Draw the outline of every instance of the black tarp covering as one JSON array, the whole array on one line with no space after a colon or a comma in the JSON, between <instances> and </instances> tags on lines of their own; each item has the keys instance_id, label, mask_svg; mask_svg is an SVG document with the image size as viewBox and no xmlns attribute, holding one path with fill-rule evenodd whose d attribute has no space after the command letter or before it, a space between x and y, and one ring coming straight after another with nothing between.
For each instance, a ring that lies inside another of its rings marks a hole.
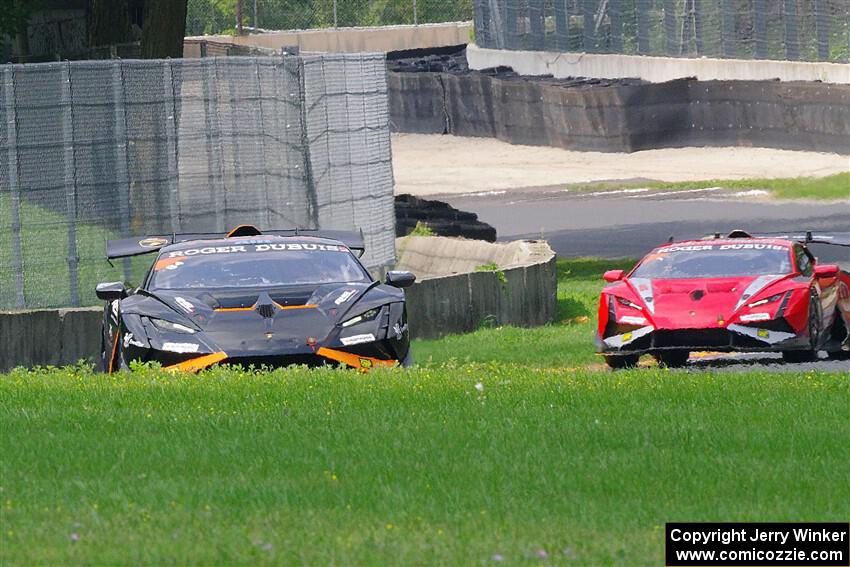
<instances>
[{"instance_id":1,"label":"black tarp covering","mask_svg":"<svg viewBox=\"0 0 850 567\"><path fill-rule=\"evenodd\" d=\"M413 72L390 70L388 76L391 127L394 131L416 133L447 133L464 136L494 137L511 143L554 146L568 149L623 152L669 147L700 146L753 146L850 154L850 85L764 81L700 81L685 78L664 83L644 83L638 80L555 79L544 77L520 77L510 71Z\"/></svg>"}]
</instances>

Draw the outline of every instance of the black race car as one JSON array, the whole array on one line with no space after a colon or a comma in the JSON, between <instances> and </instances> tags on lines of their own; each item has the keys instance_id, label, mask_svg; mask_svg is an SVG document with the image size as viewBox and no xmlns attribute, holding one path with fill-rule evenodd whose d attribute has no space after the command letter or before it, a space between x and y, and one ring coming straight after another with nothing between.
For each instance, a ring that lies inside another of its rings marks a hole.
<instances>
[{"instance_id":1,"label":"black race car","mask_svg":"<svg viewBox=\"0 0 850 567\"><path fill-rule=\"evenodd\" d=\"M108 241L107 258L115 259L157 252L157 256L139 288L128 290L122 282L98 284L96 296L105 301L102 338L102 363L104 372L128 369L132 361L158 361L166 369L194 372L218 363L277 367L295 364L320 365L330 363L365 369L381 365L410 364L411 358L404 289L414 283L415 276L408 272L389 271L384 282L374 280L352 251L364 251L362 234L336 231L280 230L261 232L253 226L240 226L227 235L203 234L170 235Z\"/></svg>"}]
</instances>

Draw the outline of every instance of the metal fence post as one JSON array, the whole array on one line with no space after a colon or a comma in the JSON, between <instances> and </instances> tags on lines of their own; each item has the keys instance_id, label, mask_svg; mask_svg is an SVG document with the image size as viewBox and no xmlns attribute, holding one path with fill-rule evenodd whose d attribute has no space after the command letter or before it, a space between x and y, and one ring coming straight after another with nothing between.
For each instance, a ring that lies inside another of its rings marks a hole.
<instances>
[{"instance_id":1,"label":"metal fence post","mask_svg":"<svg viewBox=\"0 0 850 567\"><path fill-rule=\"evenodd\" d=\"M22 254L22 242L20 212L20 205L19 162L17 140L16 92L13 66L6 66L4 70L5 113L7 121L8 171L10 190L11 237L13 252L13 261L15 273L15 304L18 309L26 306L24 290L24 278Z\"/></svg>"},{"instance_id":2,"label":"metal fence post","mask_svg":"<svg viewBox=\"0 0 850 567\"><path fill-rule=\"evenodd\" d=\"M567 51L569 44L568 8L567 10L566 0L555 0L554 7L555 41L555 49L558 51Z\"/></svg>"},{"instance_id":3,"label":"metal fence post","mask_svg":"<svg viewBox=\"0 0 850 567\"><path fill-rule=\"evenodd\" d=\"M336 28L338 27L338 19L337 4L337 0L333 0L333 27Z\"/></svg>"},{"instance_id":4,"label":"metal fence post","mask_svg":"<svg viewBox=\"0 0 850 567\"><path fill-rule=\"evenodd\" d=\"M311 228L319 228L319 212L317 188L313 172L311 152L311 142L307 127L308 115L306 77L306 67L304 57L298 57L299 105L299 115L304 164L303 173L307 196L307 211L311 224Z\"/></svg>"},{"instance_id":5,"label":"metal fence post","mask_svg":"<svg viewBox=\"0 0 850 567\"><path fill-rule=\"evenodd\" d=\"M596 51L596 38L594 17L596 12L597 0L583 0L582 5L583 33L583 51L590 53Z\"/></svg>"},{"instance_id":6,"label":"metal fence post","mask_svg":"<svg viewBox=\"0 0 850 567\"><path fill-rule=\"evenodd\" d=\"M254 30L256 30L259 28L258 11L258 4L257 0L254 0L253 5L253 22L252 22Z\"/></svg>"},{"instance_id":7,"label":"metal fence post","mask_svg":"<svg viewBox=\"0 0 850 567\"><path fill-rule=\"evenodd\" d=\"M721 49L721 56L729 58L735 57L737 51L736 46L737 39L735 35L736 18L735 11L735 5L733 0L722 0Z\"/></svg>"},{"instance_id":8,"label":"metal fence post","mask_svg":"<svg viewBox=\"0 0 850 567\"><path fill-rule=\"evenodd\" d=\"M417 3L417 0L413 0L412 4L413 8L413 23L414 25L418 25Z\"/></svg>"},{"instance_id":9,"label":"metal fence post","mask_svg":"<svg viewBox=\"0 0 850 567\"><path fill-rule=\"evenodd\" d=\"M167 60L162 62L163 68L163 81L165 112L166 121L165 125L167 176L169 185L171 230L178 233L181 229L181 221L180 208L177 152L176 97L174 86L172 60Z\"/></svg>"},{"instance_id":10,"label":"metal fence post","mask_svg":"<svg viewBox=\"0 0 850 567\"><path fill-rule=\"evenodd\" d=\"M817 50L817 60L822 61L829 61L829 30L830 16L828 12L828 7L827 0L815 0L815 22Z\"/></svg>"},{"instance_id":11,"label":"metal fence post","mask_svg":"<svg viewBox=\"0 0 850 567\"><path fill-rule=\"evenodd\" d=\"M512 46L507 41L506 29L504 23L502 8L503 4L496 0L481 0L489 3L489 12L492 23L493 35L492 40L486 47L501 49Z\"/></svg>"},{"instance_id":12,"label":"metal fence post","mask_svg":"<svg viewBox=\"0 0 850 567\"><path fill-rule=\"evenodd\" d=\"M80 306L78 274L78 267L79 259L77 255L76 238L77 206L75 149L73 115L73 100L70 69L70 62L66 61L61 66L61 94L63 137L64 182L67 226L68 252L69 287L71 306Z\"/></svg>"},{"instance_id":13,"label":"metal fence post","mask_svg":"<svg viewBox=\"0 0 850 567\"><path fill-rule=\"evenodd\" d=\"M642 55L648 55L650 52L650 21L648 15L650 4L650 0L635 0L635 7L637 19L637 28L638 38L637 42L638 48L638 53Z\"/></svg>"},{"instance_id":14,"label":"metal fence post","mask_svg":"<svg viewBox=\"0 0 850 567\"><path fill-rule=\"evenodd\" d=\"M753 0L753 17L754 39L754 55L756 59L766 59L768 55L767 22L767 14L768 4L767 0Z\"/></svg>"},{"instance_id":15,"label":"metal fence post","mask_svg":"<svg viewBox=\"0 0 850 567\"><path fill-rule=\"evenodd\" d=\"M788 60L798 60L800 55L799 48L799 39L797 9L797 0L784 0L783 9L785 55Z\"/></svg>"},{"instance_id":16,"label":"metal fence post","mask_svg":"<svg viewBox=\"0 0 850 567\"><path fill-rule=\"evenodd\" d=\"M704 22L702 12L702 5L700 0L692 0L692 6L694 22L694 29L696 53L697 56L701 56L705 54L703 34L704 34Z\"/></svg>"},{"instance_id":17,"label":"metal fence post","mask_svg":"<svg viewBox=\"0 0 850 567\"><path fill-rule=\"evenodd\" d=\"M528 12L530 31L530 41L528 47L533 50L544 50L545 46L544 0L529 0L528 5Z\"/></svg>"},{"instance_id":18,"label":"metal fence post","mask_svg":"<svg viewBox=\"0 0 850 567\"><path fill-rule=\"evenodd\" d=\"M663 6L664 16L665 44L667 55L675 56L680 54L680 48L676 32L676 0L664 0Z\"/></svg>"},{"instance_id":19,"label":"metal fence post","mask_svg":"<svg viewBox=\"0 0 850 567\"><path fill-rule=\"evenodd\" d=\"M203 81L203 90L206 101L204 106L205 118L205 126L209 134L206 143L206 150L208 158L208 173L212 192L215 215L216 230L223 231L227 229L225 214L228 207L223 158L222 135L219 93L221 82L219 75L219 56L208 61L205 69ZM212 181L215 176L219 177L217 183ZM214 161L217 167L212 166Z\"/></svg>"},{"instance_id":20,"label":"metal fence post","mask_svg":"<svg viewBox=\"0 0 850 567\"><path fill-rule=\"evenodd\" d=\"M112 63L112 84L115 126L115 159L121 234L124 238L130 236L130 186L128 162L127 140L126 108L123 78L123 64L119 59ZM126 258L123 262L124 281L132 281L132 264L130 259Z\"/></svg>"},{"instance_id":21,"label":"metal fence post","mask_svg":"<svg viewBox=\"0 0 850 567\"><path fill-rule=\"evenodd\" d=\"M623 9L622 2L610 2L608 6L611 34L610 32L611 42L610 51L617 53L623 53L623 47L622 35L623 29Z\"/></svg>"},{"instance_id":22,"label":"metal fence post","mask_svg":"<svg viewBox=\"0 0 850 567\"><path fill-rule=\"evenodd\" d=\"M267 157L266 138L264 130L266 125L263 107L263 100L264 96L262 86L262 79L260 71L260 58L256 57L254 63L257 83L258 103L257 114L255 118L257 122L257 134L260 139L261 152L265 168L268 161ZM265 222L265 227L271 227L269 183L267 172L262 177L264 193L265 205L264 212L266 217Z\"/></svg>"}]
</instances>

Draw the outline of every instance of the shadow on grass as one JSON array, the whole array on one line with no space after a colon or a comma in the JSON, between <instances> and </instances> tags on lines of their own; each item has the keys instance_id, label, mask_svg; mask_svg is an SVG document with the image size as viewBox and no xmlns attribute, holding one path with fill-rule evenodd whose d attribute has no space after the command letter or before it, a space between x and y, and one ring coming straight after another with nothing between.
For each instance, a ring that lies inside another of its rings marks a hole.
<instances>
[{"instance_id":1,"label":"shadow on grass","mask_svg":"<svg viewBox=\"0 0 850 567\"><path fill-rule=\"evenodd\" d=\"M573 298L558 297L559 321L574 320L580 317L585 317L591 315L585 304Z\"/></svg>"}]
</instances>

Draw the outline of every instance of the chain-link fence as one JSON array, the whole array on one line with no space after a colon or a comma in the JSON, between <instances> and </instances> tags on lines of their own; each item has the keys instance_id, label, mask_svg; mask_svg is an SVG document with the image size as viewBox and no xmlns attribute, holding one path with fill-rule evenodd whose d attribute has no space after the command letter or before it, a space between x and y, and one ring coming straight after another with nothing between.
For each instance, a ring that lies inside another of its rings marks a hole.
<instances>
[{"instance_id":1,"label":"chain-link fence","mask_svg":"<svg viewBox=\"0 0 850 567\"><path fill-rule=\"evenodd\" d=\"M95 304L94 286L100 281L122 279L138 284L151 258L122 262L112 268L104 259L105 240L122 236L221 230L246 222L264 228L309 228L362 229L367 243L366 264L372 268L394 261L394 214L384 55L323 55L299 57L239 57L154 61L93 61L0 67L0 309Z\"/></svg>"},{"instance_id":2,"label":"chain-link fence","mask_svg":"<svg viewBox=\"0 0 850 567\"><path fill-rule=\"evenodd\" d=\"M482 47L502 49L602 53L617 53L682 57L707 57L847 62L850 49L850 3L846 0L475 0L475 41Z\"/></svg>"},{"instance_id":3,"label":"chain-link fence","mask_svg":"<svg viewBox=\"0 0 850 567\"><path fill-rule=\"evenodd\" d=\"M473 14L472 0L241 0L241 11L235 0L188 0L186 36L231 33L236 30L240 15L243 28L251 29L284 30L341 27L437 23L472 20Z\"/></svg>"}]
</instances>

